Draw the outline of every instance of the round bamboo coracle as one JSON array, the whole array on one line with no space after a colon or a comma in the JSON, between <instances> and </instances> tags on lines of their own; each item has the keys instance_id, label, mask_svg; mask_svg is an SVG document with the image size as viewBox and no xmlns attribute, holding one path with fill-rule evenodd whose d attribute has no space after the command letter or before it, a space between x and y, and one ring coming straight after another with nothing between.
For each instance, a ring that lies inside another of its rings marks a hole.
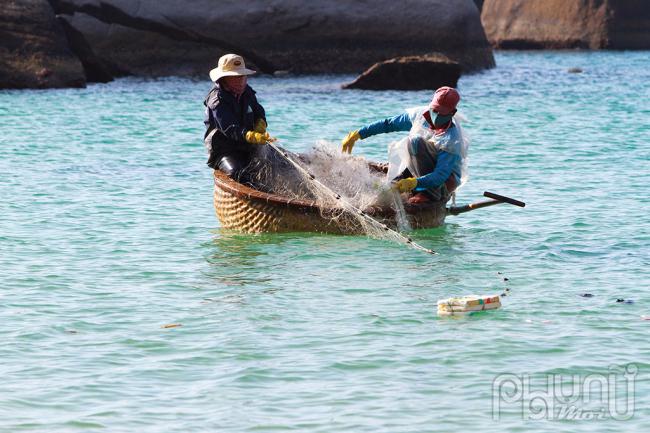
<instances>
[{"instance_id":1,"label":"round bamboo coracle","mask_svg":"<svg viewBox=\"0 0 650 433\"><path fill-rule=\"evenodd\" d=\"M363 229L355 218L344 215L332 219L327 217L328 209L321 209L314 201L293 200L272 194L261 192L239 183L220 171L214 170L214 204L216 213L222 227L248 233L275 232L314 232L338 234L364 234ZM432 203L425 206L406 207L409 222L414 229L440 226L444 221L446 211L444 203ZM372 209L368 212L374 217L392 227L396 226L394 211Z\"/></svg>"}]
</instances>

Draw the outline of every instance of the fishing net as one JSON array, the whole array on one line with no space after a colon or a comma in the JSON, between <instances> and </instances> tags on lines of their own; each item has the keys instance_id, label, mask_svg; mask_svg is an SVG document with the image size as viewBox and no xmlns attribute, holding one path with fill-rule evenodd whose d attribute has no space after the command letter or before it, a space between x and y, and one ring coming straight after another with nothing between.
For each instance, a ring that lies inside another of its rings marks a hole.
<instances>
[{"instance_id":1,"label":"fishing net","mask_svg":"<svg viewBox=\"0 0 650 433\"><path fill-rule=\"evenodd\" d=\"M308 200L314 202L319 207L322 217L331 220L334 224L343 225L351 232L361 232L373 238L405 243L413 243L410 239L387 226L382 215L387 213L395 216L390 220L396 222L398 230L407 232L410 228L401 195L390 187L390 181L385 172L370 164L365 158L341 153L336 145L321 141L308 152L301 154L292 153L274 146L265 146L248 168L257 188L266 192L277 194L289 199Z\"/></svg>"}]
</instances>

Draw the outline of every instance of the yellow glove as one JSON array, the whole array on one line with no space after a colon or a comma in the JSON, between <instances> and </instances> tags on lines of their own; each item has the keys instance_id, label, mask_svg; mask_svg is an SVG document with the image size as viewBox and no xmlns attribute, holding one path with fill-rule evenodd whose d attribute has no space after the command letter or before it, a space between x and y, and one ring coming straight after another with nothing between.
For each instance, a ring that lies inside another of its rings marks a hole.
<instances>
[{"instance_id":1,"label":"yellow glove","mask_svg":"<svg viewBox=\"0 0 650 433\"><path fill-rule=\"evenodd\" d=\"M347 153L351 153L353 147L355 142L361 138L359 134L358 130L354 131L352 131L348 133L346 137L342 140L342 151Z\"/></svg>"},{"instance_id":2,"label":"yellow glove","mask_svg":"<svg viewBox=\"0 0 650 433\"><path fill-rule=\"evenodd\" d=\"M277 139L270 136L268 132L261 133L253 131L247 131L244 138L247 142L252 144L263 145L270 141L273 142L277 140Z\"/></svg>"},{"instance_id":3,"label":"yellow glove","mask_svg":"<svg viewBox=\"0 0 650 433\"><path fill-rule=\"evenodd\" d=\"M260 118L255 122L254 127L254 132L256 132L264 134L266 131L267 125L266 121L262 118Z\"/></svg>"},{"instance_id":4,"label":"yellow glove","mask_svg":"<svg viewBox=\"0 0 650 433\"><path fill-rule=\"evenodd\" d=\"M416 188L417 184L417 179L412 177L409 178L401 179L394 184L393 187L395 189L402 193L408 192Z\"/></svg>"}]
</instances>

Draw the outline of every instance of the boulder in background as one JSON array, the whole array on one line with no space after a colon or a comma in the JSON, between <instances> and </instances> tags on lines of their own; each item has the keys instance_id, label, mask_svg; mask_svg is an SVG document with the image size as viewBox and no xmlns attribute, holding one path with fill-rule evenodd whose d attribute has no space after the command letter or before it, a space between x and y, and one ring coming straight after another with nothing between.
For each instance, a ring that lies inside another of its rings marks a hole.
<instances>
[{"instance_id":1,"label":"boulder in background","mask_svg":"<svg viewBox=\"0 0 650 433\"><path fill-rule=\"evenodd\" d=\"M460 64L464 71L475 71L494 66L494 57L480 22L480 17L474 0L379 0L372 2L357 2L346 0L332 0L325 2L306 2L302 0L185 0L51 0L57 12L85 37L95 54L107 64L134 75L192 75L199 72L204 77L222 53L235 52L244 56L246 61L262 72L272 73L277 70L286 70L296 73L358 73L373 64L394 57L440 52Z\"/></svg>"},{"instance_id":2,"label":"boulder in background","mask_svg":"<svg viewBox=\"0 0 650 433\"><path fill-rule=\"evenodd\" d=\"M428 56L418 56L400 57L375 64L351 83L342 87L350 89L385 90L420 90L429 89L434 90L443 86L456 87L461 74L461 66L443 55L430 55Z\"/></svg>"},{"instance_id":3,"label":"boulder in background","mask_svg":"<svg viewBox=\"0 0 650 433\"><path fill-rule=\"evenodd\" d=\"M646 0L610 0L608 4L609 6L607 26L607 36L608 42L606 48L613 49L632 49L645 50L650 49L650 3Z\"/></svg>"},{"instance_id":4,"label":"boulder in background","mask_svg":"<svg viewBox=\"0 0 650 433\"><path fill-rule=\"evenodd\" d=\"M0 88L37 88L84 87L86 82L82 65L69 49L65 35L50 6L46 0L4 0L0 12Z\"/></svg>"},{"instance_id":5,"label":"boulder in background","mask_svg":"<svg viewBox=\"0 0 650 433\"><path fill-rule=\"evenodd\" d=\"M88 82L97 82L104 83L112 81L114 77L120 75L120 71L105 62L96 55L86 40L83 34L70 25L65 19L58 17L57 19L65 33L71 50L81 62Z\"/></svg>"},{"instance_id":6,"label":"boulder in background","mask_svg":"<svg viewBox=\"0 0 650 433\"><path fill-rule=\"evenodd\" d=\"M650 49L650 10L646 0L547 0L541 1L519 0L484 0L481 18L488 38L494 47L506 49L559 49L572 48L595 49Z\"/></svg>"}]
</instances>

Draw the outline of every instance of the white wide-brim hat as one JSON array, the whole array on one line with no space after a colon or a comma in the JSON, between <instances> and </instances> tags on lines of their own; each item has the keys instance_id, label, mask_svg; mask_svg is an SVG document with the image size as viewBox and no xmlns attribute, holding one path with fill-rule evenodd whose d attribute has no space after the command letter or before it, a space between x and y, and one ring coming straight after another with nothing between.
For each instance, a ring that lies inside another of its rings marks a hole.
<instances>
[{"instance_id":1,"label":"white wide-brim hat","mask_svg":"<svg viewBox=\"0 0 650 433\"><path fill-rule=\"evenodd\" d=\"M241 56L234 54L226 54L219 59L217 68L212 69L209 74L212 81L216 82L221 78L227 76L243 76L255 74L257 72L246 68L244 60Z\"/></svg>"}]
</instances>

